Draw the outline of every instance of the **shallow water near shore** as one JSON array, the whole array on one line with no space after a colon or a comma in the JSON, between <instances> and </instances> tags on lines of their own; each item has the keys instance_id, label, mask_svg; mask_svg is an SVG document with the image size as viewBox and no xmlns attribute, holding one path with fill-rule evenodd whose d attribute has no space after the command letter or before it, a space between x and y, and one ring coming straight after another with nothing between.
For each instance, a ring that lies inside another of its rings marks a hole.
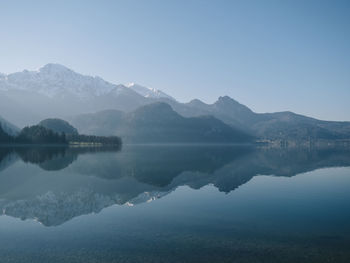
<instances>
[{"instance_id":1,"label":"shallow water near shore","mask_svg":"<svg viewBox=\"0 0 350 263\"><path fill-rule=\"evenodd\" d=\"M0 210L0 262L350 262L350 149L325 149L296 148L290 149L264 149L247 146L216 146L126 145L123 149L99 148L48 148L38 147L16 150L4 148L0 149Z\"/></svg>"}]
</instances>

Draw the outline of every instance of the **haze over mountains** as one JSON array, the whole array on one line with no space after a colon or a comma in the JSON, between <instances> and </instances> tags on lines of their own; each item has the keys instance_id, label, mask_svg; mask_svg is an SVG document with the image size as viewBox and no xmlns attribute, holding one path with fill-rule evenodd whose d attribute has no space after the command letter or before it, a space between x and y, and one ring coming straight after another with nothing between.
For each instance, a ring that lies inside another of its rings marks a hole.
<instances>
[{"instance_id":1,"label":"haze over mountains","mask_svg":"<svg viewBox=\"0 0 350 263\"><path fill-rule=\"evenodd\" d=\"M204 142L217 143L231 142L232 143L253 141L253 137L243 131L228 125L212 116L190 117L186 118L174 111L171 106L163 102L159 102L143 106L134 111L129 113L113 110L105 111L94 114L86 114L78 116L71 121L79 131L85 134L108 135L118 135L122 137L124 142L143 143L153 143L160 142L165 143L169 142L174 143L202 143Z\"/></svg>"},{"instance_id":2,"label":"haze over mountains","mask_svg":"<svg viewBox=\"0 0 350 263\"><path fill-rule=\"evenodd\" d=\"M6 75L0 74L0 116L7 120L6 125L4 120L0 121L11 133L16 131L16 126L21 127L38 123L42 120L48 118L60 118L70 121L78 130L97 135L107 135L132 134L131 130L140 134L136 136L140 139L142 129L148 125L148 133L152 127L154 137L161 137L154 134L169 134L176 127L183 132L186 130L186 136L191 137L190 133L199 133L203 135L202 140L206 139L204 135L210 133L213 138L222 132L226 134L226 138L234 136L238 138L247 138L251 136L262 139L283 140L296 139L300 140L321 139L350 139L350 122L323 121L296 114L291 112L265 113L256 113L228 96L220 97L214 104L208 104L196 99L186 103L181 103L162 91L148 88L132 83L127 85L113 84L106 81L99 77L85 76L58 64L48 64L36 71L24 71ZM177 124L171 121L172 117L178 120ZM145 107L147 105L155 103L155 106ZM195 126L198 131L191 130ZM188 130L193 122L192 128ZM194 117L198 118L188 120Z\"/></svg>"},{"instance_id":3,"label":"haze over mountains","mask_svg":"<svg viewBox=\"0 0 350 263\"><path fill-rule=\"evenodd\" d=\"M15 135L19 132L19 128L14 125L6 120L4 119L0 116L0 125L3 131L10 135Z\"/></svg>"}]
</instances>

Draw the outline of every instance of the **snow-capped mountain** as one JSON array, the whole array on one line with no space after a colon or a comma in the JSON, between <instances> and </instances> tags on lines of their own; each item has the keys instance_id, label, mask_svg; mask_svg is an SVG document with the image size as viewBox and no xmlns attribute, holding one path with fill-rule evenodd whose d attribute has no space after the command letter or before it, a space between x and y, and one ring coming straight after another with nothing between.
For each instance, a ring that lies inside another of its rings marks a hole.
<instances>
[{"instance_id":1,"label":"snow-capped mountain","mask_svg":"<svg viewBox=\"0 0 350 263\"><path fill-rule=\"evenodd\" d=\"M123 85L117 85L106 81L99 77L86 76L75 72L67 67L57 64L48 64L36 71L23 70L25 71L9 74L0 74L0 114L5 118L12 121L16 125L20 127L36 123L45 118L54 117L66 118L72 115L110 109L115 109L125 111L133 110L142 105L146 105L151 98L146 98L133 90Z\"/></svg>"},{"instance_id":2,"label":"snow-capped mountain","mask_svg":"<svg viewBox=\"0 0 350 263\"><path fill-rule=\"evenodd\" d=\"M220 97L214 104L207 104L195 99L189 103L181 103L159 90L146 88L136 84L118 85L108 82L98 77L87 76L75 72L67 67L57 64L48 64L36 71L25 71L9 74L0 74L0 115L4 118L20 128L27 125L32 125L48 118L59 118L70 120L77 115L108 110L118 110L128 113L135 111L139 107L158 102L164 102L170 105L174 111L185 117L196 117L206 115L211 115L227 124L250 133L256 137L274 139L285 139L296 138L296 133L299 140L309 140L311 134L317 139L349 139L350 122L327 122L288 112L283 112L264 114L256 113L228 96Z\"/></svg>"},{"instance_id":3,"label":"snow-capped mountain","mask_svg":"<svg viewBox=\"0 0 350 263\"><path fill-rule=\"evenodd\" d=\"M25 70L21 72L13 73L8 75L2 74L0 77L0 90L6 91L15 90L34 92L53 98L57 96L73 95L81 99L87 99L95 96L99 96L110 92L113 90L118 90L126 87L115 85L105 81L99 77L86 76L75 72L67 67L57 64L48 64L36 71L31 71Z\"/></svg>"},{"instance_id":4,"label":"snow-capped mountain","mask_svg":"<svg viewBox=\"0 0 350 263\"><path fill-rule=\"evenodd\" d=\"M150 88L139 85L135 83L132 82L125 85L125 86L129 88L143 96L147 98L165 98L170 99L175 101L175 99L169 95L160 90L154 88Z\"/></svg>"},{"instance_id":5,"label":"snow-capped mountain","mask_svg":"<svg viewBox=\"0 0 350 263\"><path fill-rule=\"evenodd\" d=\"M106 81L99 77L88 76L76 72L62 65L50 63L35 71L23 70L25 71L9 74L0 74L0 114L5 118L12 121L16 125L20 127L36 123L46 118L67 118L74 115L113 109L120 110L125 112L132 111L141 106L160 100L164 100L171 101L175 103L175 99L159 90L147 88L133 83L126 85L117 85Z\"/></svg>"},{"instance_id":6,"label":"snow-capped mountain","mask_svg":"<svg viewBox=\"0 0 350 263\"><path fill-rule=\"evenodd\" d=\"M30 71L26 70L6 75L0 73L0 91L11 91L16 90L34 92L51 98L60 97L73 96L83 100L89 99L107 94L111 92L115 94L121 93L129 89L147 98L166 98L174 100L173 98L160 90L148 88L142 86L134 83L130 83L126 85L118 85L110 83L97 76L94 77L80 74L62 65L50 63L35 71Z\"/></svg>"}]
</instances>

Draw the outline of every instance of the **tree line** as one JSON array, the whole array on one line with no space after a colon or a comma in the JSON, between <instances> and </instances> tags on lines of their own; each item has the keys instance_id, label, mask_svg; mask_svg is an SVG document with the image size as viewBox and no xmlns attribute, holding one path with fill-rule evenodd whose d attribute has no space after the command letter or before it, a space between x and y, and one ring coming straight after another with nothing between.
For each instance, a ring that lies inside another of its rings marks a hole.
<instances>
[{"instance_id":1,"label":"tree line","mask_svg":"<svg viewBox=\"0 0 350 263\"><path fill-rule=\"evenodd\" d=\"M5 144L58 144L81 143L97 144L110 145L121 145L121 139L116 136L105 137L105 136L82 135L76 134L72 134L58 133L44 127L40 125L36 125L28 127L23 128L18 135L14 136L9 135L4 131L0 124L0 143Z\"/></svg>"}]
</instances>

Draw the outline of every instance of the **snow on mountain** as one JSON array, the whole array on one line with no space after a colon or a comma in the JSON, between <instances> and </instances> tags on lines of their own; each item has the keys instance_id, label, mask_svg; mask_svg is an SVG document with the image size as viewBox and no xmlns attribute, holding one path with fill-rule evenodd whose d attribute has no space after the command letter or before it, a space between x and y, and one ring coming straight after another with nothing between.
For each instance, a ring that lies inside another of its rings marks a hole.
<instances>
[{"instance_id":1,"label":"snow on mountain","mask_svg":"<svg viewBox=\"0 0 350 263\"><path fill-rule=\"evenodd\" d=\"M86 76L75 72L67 67L57 64L53 64L51 63L44 66L37 71L30 71L26 70L19 72L6 75L4 74L0 75L0 90L6 91L15 90L34 92L44 95L51 98L57 97L74 96L81 99L88 99L95 96L103 95L117 88L117 86L105 81L99 77Z\"/></svg>"},{"instance_id":2,"label":"snow on mountain","mask_svg":"<svg viewBox=\"0 0 350 263\"><path fill-rule=\"evenodd\" d=\"M22 127L35 124L43 119L55 117L64 119L73 115L110 109L115 109L125 111L129 111L134 110L138 107L147 104L152 99L144 97L138 93L122 85L117 85L106 81L99 77L86 76L75 72L67 67L57 64L48 64L36 71L23 70L25 71L9 74L0 74L0 113L4 118L9 120L17 126Z\"/></svg>"},{"instance_id":3,"label":"snow on mountain","mask_svg":"<svg viewBox=\"0 0 350 263\"><path fill-rule=\"evenodd\" d=\"M131 83L126 86L122 85L116 85L108 82L99 77L88 76L77 73L63 65L50 63L35 71L30 71L26 70L6 75L0 73L0 91L22 91L33 92L51 98L63 98L73 96L82 100L85 100L105 95L111 92L115 95L125 92L129 89L142 96L148 98L166 98L174 100L172 97L159 90L147 88L137 84Z\"/></svg>"},{"instance_id":4,"label":"snow on mountain","mask_svg":"<svg viewBox=\"0 0 350 263\"><path fill-rule=\"evenodd\" d=\"M130 83L126 85L125 86L133 90L143 96L147 98L167 98L172 100L176 100L174 98L158 89L150 88L139 85L135 83Z\"/></svg>"}]
</instances>

